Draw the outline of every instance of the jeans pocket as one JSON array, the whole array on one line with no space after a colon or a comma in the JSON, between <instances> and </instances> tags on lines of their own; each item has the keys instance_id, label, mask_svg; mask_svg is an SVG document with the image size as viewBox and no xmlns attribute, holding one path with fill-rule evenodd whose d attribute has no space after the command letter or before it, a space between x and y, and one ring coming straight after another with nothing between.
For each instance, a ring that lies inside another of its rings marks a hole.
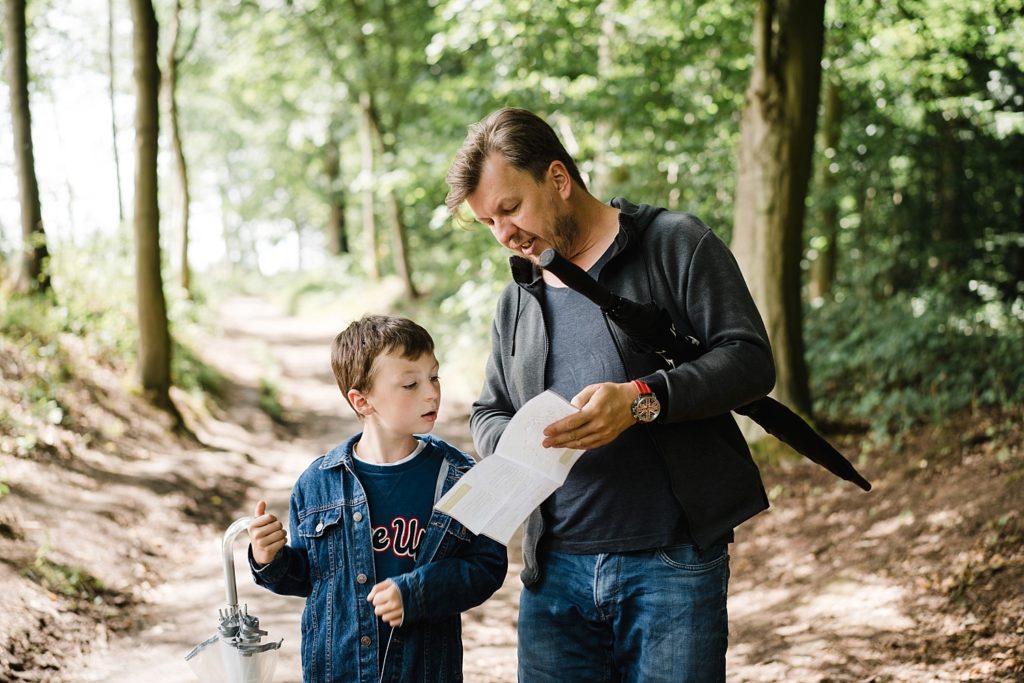
<instances>
[{"instance_id":1,"label":"jeans pocket","mask_svg":"<svg viewBox=\"0 0 1024 683\"><path fill-rule=\"evenodd\" d=\"M690 544L684 544L662 547L655 552L661 562L672 568L685 571L698 573L712 570L729 562L728 545L723 543L714 545L704 550L700 550L697 546Z\"/></svg>"}]
</instances>

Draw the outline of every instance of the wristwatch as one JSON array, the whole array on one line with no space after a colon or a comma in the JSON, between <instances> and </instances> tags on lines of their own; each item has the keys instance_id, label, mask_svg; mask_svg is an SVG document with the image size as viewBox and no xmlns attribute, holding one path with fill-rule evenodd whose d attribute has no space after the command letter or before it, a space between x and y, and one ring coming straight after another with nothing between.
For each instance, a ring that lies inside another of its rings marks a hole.
<instances>
[{"instance_id":1,"label":"wristwatch","mask_svg":"<svg viewBox=\"0 0 1024 683\"><path fill-rule=\"evenodd\" d=\"M633 384L638 388L639 395L633 402L631 406L631 411L634 418L640 423L648 423L652 422L659 416L661 407L660 403L648 384L640 380L633 380Z\"/></svg>"}]
</instances>

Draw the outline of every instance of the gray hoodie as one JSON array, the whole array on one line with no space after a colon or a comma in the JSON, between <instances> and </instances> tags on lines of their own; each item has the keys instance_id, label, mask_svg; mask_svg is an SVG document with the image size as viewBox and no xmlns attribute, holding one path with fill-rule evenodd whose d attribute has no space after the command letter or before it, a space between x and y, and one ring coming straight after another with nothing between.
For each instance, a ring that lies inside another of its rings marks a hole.
<instances>
[{"instance_id":1,"label":"gray hoodie","mask_svg":"<svg viewBox=\"0 0 1024 683\"><path fill-rule=\"evenodd\" d=\"M647 427L669 472L673 492L680 504L694 541L702 548L729 537L733 528L769 506L759 473L730 411L766 395L775 384L774 364L764 325L730 250L696 217L645 205L634 205L620 197L611 203L620 210L620 231L612 247L613 255L601 272L600 281L618 295L640 302L655 302L669 313L679 334L696 338L705 352L699 359L670 369L655 355L638 351L617 327L610 325L628 375L647 381L663 407L659 419ZM499 299L492 329L492 350L488 360L484 387L473 407L470 423L478 453L484 458L492 454L507 423L518 408L544 390L548 340L541 304L543 291L538 270L528 261L516 255L510 258L513 280ZM539 509L525 522L523 583L530 586L540 575L535 551L544 529Z\"/></svg>"}]
</instances>

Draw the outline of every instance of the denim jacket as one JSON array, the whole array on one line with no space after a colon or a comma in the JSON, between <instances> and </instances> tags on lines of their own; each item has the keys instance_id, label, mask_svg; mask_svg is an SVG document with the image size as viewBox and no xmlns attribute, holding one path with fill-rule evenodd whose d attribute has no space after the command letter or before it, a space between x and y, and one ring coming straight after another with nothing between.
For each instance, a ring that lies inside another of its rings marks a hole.
<instances>
[{"instance_id":1,"label":"denim jacket","mask_svg":"<svg viewBox=\"0 0 1024 683\"><path fill-rule=\"evenodd\" d=\"M250 566L256 583L280 594L307 597L301 621L301 656L304 681L310 683L445 682L462 680L461 612L481 604L501 586L507 570L507 548L490 539L474 535L452 518L433 509L413 571L391 578L400 589L404 610L404 624L392 631L382 666L378 660L378 620L367 597L376 581L367 497L354 472L352 449L362 434L357 434L312 463L296 482L290 500L290 541L269 565L257 566L249 551ZM444 456L435 493L435 501L473 465L472 458L437 438L420 436L430 447L441 449Z\"/></svg>"}]
</instances>

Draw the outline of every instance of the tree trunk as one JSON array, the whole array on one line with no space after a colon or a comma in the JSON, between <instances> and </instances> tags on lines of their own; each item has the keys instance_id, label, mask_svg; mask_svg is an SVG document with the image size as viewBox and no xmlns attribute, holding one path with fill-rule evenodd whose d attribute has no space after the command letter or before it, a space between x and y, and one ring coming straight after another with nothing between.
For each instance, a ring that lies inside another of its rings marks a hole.
<instances>
[{"instance_id":1,"label":"tree trunk","mask_svg":"<svg viewBox=\"0 0 1024 683\"><path fill-rule=\"evenodd\" d=\"M602 199L611 199L607 195L611 190L610 143L613 131L613 123L608 115L599 117L595 123L595 139L594 170L590 180L590 192L595 196ZM598 13L601 18L601 32L598 38L598 51L597 76L599 80L607 81L614 66L613 55L613 47L617 41L616 28L617 0L602 0L598 8Z\"/></svg>"},{"instance_id":2,"label":"tree trunk","mask_svg":"<svg viewBox=\"0 0 1024 683\"><path fill-rule=\"evenodd\" d=\"M735 219L732 246L766 324L774 350L778 379L775 393L781 401L808 415L811 405L802 335L801 284L800 263L803 245L804 204L810 172L820 86L824 25L824 0L761 0L755 20L754 45L756 60L742 118L737 177Z\"/></svg>"},{"instance_id":3,"label":"tree trunk","mask_svg":"<svg viewBox=\"0 0 1024 683\"><path fill-rule=\"evenodd\" d=\"M325 170L328 192L329 212L327 228L327 238L328 250L331 255L337 256L349 251L345 222L345 194L340 182L340 146L335 134L335 125L332 121L328 126L325 148Z\"/></svg>"},{"instance_id":4,"label":"tree trunk","mask_svg":"<svg viewBox=\"0 0 1024 683\"><path fill-rule=\"evenodd\" d=\"M392 235L392 245L394 252L394 262L397 273L402 281L406 297L410 299L418 298L419 294L412 279L411 269L408 259L408 251L405 227L401 214L401 208L394 189L388 189L386 198Z\"/></svg>"},{"instance_id":5,"label":"tree trunk","mask_svg":"<svg viewBox=\"0 0 1024 683\"><path fill-rule=\"evenodd\" d=\"M371 114L369 96L364 94L360 96L360 133L362 189L362 221L366 252L364 264L369 277L374 280L380 280L375 212L375 188L374 163L375 159L374 142L376 134L372 127L376 124Z\"/></svg>"},{"instance_id":6,"label":"tree trunk","mask_svg":"<svg viewBox=\"0 0 1024 683\"><path fill-rule=\"evenodd\" d=\"M159 98L160 76L157 47L158 26L151 0L130 0L134 31L133 43L136 98L135 130L136 140L135 200L134 223L136 254L136 276L139 336L139 368L141 384L148 398L158 406L173 409L169 396L171 347L161 273L157 171Z\"/></svg>"},{"instance_id":7,"label":"tree trunk","mask_svg":"<svg viewBox=\"0 0 1024 683\"><path fill-rule=\"evenodd\" d=\"M419 294L412 280L412 272L408 257L407 240L406 232L401 213L401 207L394 189L390 187L385 190L385 202L391 233L393 262L397 273L402 282L406 296L410 298L417 298ZM384 137L381 130L380 120L373 106L372 98L367 97L365 101L364 115L370 122L369 130L372 135L371 141L373 151L383 157L387 156L386 152L393 151L384 144Z\"/></svg>"},{"instance_id":8,"label":"tree trunk","mask_svg":"<svg viewBox=\"0 0 1024 683\"><path fill-rule=\"evenodd\" d=\"M115 69L114 48L114 0L108 0L108 36L107 53L109 77L109 94L111 117L112 146L118 202L118 209L119 223L123 223L125 219L124 204L122 188L120 159L117 142L118 132L116 109Z\"/></svg>"},{"instance_id":9,"label":"tree trunk","mask_svg":"<svg viewBox=\"0 0 1024 683\"><path fill-rule=\"evenodd\" d=\"M188 256L189 243L190 196L187 165L180 133L177 104L178 69L180 61L179 52L181 0L176 0L172 16L171 41L165 62L164 83L172 148L174 153L176 174L179 188L179 224L181 269L180 274L180 284L188 298L192 299L190 269Z\"/></svg>"},{"instance_id":10,"label":"tree trunk","mask_svg":"<svg viewBox=\"0 0 1024 683\"><path fill-rule=\"evenodd\" d=\"M42 220L38 184L35 172L28 84L25 0L6 0L6 37L7 65L16 171L18 176L22 226L21 265L18 288L27 293L45 293L51 289L47 243Z\"/></svg>"},{"instance_id":11,"label":"tree trunk","mask_svg":"<svg viewBox=\"0 0 1024 683\"><path fill-rule=\"evenodd\" d=\"M825 157L817 170L819 179L818 186L821 200L818 212L818 241L816 258L811 262L809 292L812 299L822 299L829 296L834 282L838 255L837 248L839 209L836 194L836 183L838 175L830 170L831 161L836 158L841 133L842 115L842 105L839 84L831 77L826 83L823 126L823 146L825 150Z\"/></svg>"}]
</instances>

